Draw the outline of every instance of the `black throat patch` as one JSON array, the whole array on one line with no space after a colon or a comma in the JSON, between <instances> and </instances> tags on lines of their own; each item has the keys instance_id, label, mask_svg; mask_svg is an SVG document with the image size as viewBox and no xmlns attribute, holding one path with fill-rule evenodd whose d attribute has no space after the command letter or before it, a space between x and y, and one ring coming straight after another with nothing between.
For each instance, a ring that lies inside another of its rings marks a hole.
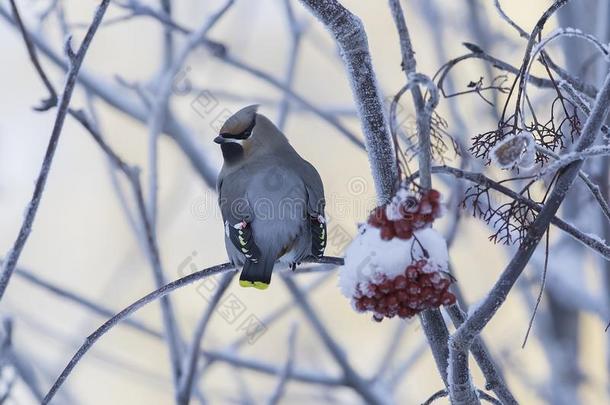
<instances>
[{"instance_id":1,"label":"black throat patch","mask_svg":"<svg viewBox=\"0 0 610 405\"><path fill-rule=\"evenodd\" d=\"M224 160L229 163L233 163L239 160L243 157L244 153L243 147L239 144L235 142L226 142L221 145L221 148Z\"/></svg>"}]
</instances>

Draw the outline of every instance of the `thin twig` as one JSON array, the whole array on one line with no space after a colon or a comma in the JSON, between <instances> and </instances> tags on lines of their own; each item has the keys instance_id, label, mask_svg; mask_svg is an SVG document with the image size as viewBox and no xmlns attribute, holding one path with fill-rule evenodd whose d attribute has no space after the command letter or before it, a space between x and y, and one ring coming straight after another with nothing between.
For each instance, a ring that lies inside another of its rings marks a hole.
<instances>
[{"instance_id":1,"label":"thin twig","mask_svg":"<svg viewBox=\"0 0 610 405\"><path fill-rule=\"evenodd\" d=\"M15 2L15 0L10 0L10 3L14 18L20 30L25 43L32 63L43 83L49 92L49 96L47 99L43 99L41 103L38 107L34 107L34 110L41 112L46 111L56 106L58 102L58 96L53 86L42 68L36 53L36 49L30 38L24 25Z\"/></svg>"},{"instance_id":2,"label":"thin twig","mask_svg":"<svg viewBox=\"0 0 610 405\"><path fill-rule=\"evenodd\" d=\"M192 342L186 355L184 360L184 364L182 368L183 372L177 391L177 403L181 405L188 405L190 400L193 383L193 379L197 366L201 346L204 334L215 310L225 292L233 279L234 273L227 273L222 276L215 291L208 304L204 313L196 327Z\"/></svg>"},{"instance_id":3,"label":"thin twig","mask_svg":"<svg viewBox=\"0 0 610 405\"><path fill-rule=\"evenodd\" d=\"M32 228L44 190L65 120L80 68L82 64L88 49L109 5L110 0L102 0L96 11L92 22L85 36L81 45L75 54L72 49L68 38L66 45L66 51L70 61L65 86L59 101L59 105L50 139L35 186L32 197L27 207L24 220L22 224L18 235L2 266L2 273L0 277L0 301L7 287Z\"/></svg>"},{"instance_id":4,"label":"thin twig","mask_svg":"<svg viewBox=\"0 0 610 405\"><path fill-rule=\"evenodd\" d=\"M324 25L330 31L339 47L352 89L354 101L358 109L358 113L366 142L366 146L379 202L386 202L392 197L397 178L397 163L395 159L393 144L386 120L383 103L377 84L371 60L367 37L362 22L336 0L329 0L322 2L314 0L300 0Z\"/></svg>"},{"instance_id":5,"label":"thin twig","mask_svg":"<svg viewBox=\"0 0 610 405\"><path fill-rule=\"evenodd\" d=\"M431 101L425 102L418 83L411 87L411 91L416 113L417 129L419 140L418 158L420 177L420 185L425 189L431 189L432 181L430 169L432 165L430 132L431 128L431 116L436 105L435 96L436 88L431 94ZM439 372L445 385L447 384L448 346L449 333L440 311L438 309L425 311L420 314L420 320L428 341ZM416 73L416 63L408 29L399 0L389 0L389 4L399 37L402 57L402 67L405 72L408 85ZM429 83L434 87L433 83L428 79Z\"/></svg>"},{"instance_id":6,"label":"thin twig","mask_svg":"<svg viewBox=\"0 0 610 405\"><path fill-rule=\"evenodd\" d=\"M292 88L295 76L301 41L302 32L302 28L295 16L292 6L292 0L283 0L285 10L287 23L288 23L291 36L290 50L288 58L288 62L285 75L285 88ZM284 131L290 106L289 103L290 100L288 95L284 94L278 108L278 112L277 127Z\"/></svg>"},{"instance_id":7,"label":"thin twig","mask_svg":"<svg viewBox=\"0 0 610 405\"><path fill-rule=\"evenodd\" d=\"M384 402L370 384L361 377L355 370L350 363L345 353L337 343L331 336L327 329L322 323L317 314L302 291L291 277L283 273L280 273L285 284L293 296L306 317L329 351L342 369L348 385L361 395L364 400L369 404L383 404Z\"/></svg>"},{"instance_id":8,"label":"thin twig","mask_svg":"<svg viewBox=\"0 0 610 405\"><path fill-rule=\"evenodd\" d=\"M583 163L578 161L568 166L561 172L551 193L539 214L530 226L524 240L506 268L483 302L472 312L461 327L457 329L451 338L450 351L451 376L454 381L461 381L468 377L468 359L466 354L473 341L493 317L504 301L522 272L543 236L577 176ZM585 124L580 137L576 146L576 151L581 151L591 146L595 141L608 113L607 107L610 102L610 75L608 75L598 95L591 113Z\"/></svg>"},{"instance_id":9,"label":"thin twig","mask_svg":"<svg viewBox=\"0 0 610 405\"><path fill-rule=\"evenodd\" d=\"M280 400L285 393L286 386L288 382L288 378L290 373L293 368L294 359L295 355L296 337L297 333L297 325L293 324L289 334L288 341L288 353L286 362L284 367L279 375L278 374L279 379L277 384L268 402L268 405L275 405L279 404Z\"/></svg>"},{"instance_id":10,"label":"thin twig","mask_svg":"<svg viewBox=\"0 0 610 405\"><path fill-rule=\"evenodd\" d=\"M178 53L174 61L163 74L159 83L153 106L150 112L150 118L148 122L149 130L149 142L148 146L149 166L149 182L147 211L148 221L151 225L152 231L155 232L157 216L158 162L158 139L162 131L165 126L168 113L168 106L172 93L175 77L182 68L192 51L199 46L202 40L206 37L208 33L228 10L229 10L236 0L227 0L222 7L201 25L201 27L189 34L185 44ZM162 280L157 276L158 285L162 285Z\"/></svg>"},{"instance_id":11,"label":"thin twig","mask_svg":"<svg viewBox=\"0 0 610 405\"><path fill-rule=\"evenodd\" d=\"M119 312L103 324L85 339L85 341L69 362L55 382L45 397L43 404L48 403L54 396L78 363L99 339L126 318L146 305L165 296L174 291L184 287L204 278L236 270L234 266L230 263L225 263L208 268L198 271L169 283L144 296ZM323 263L326 258L322 256L319 260L315 259L305 260ZM336 258L330 258L331 261Z\"/></svg>"},{"instance_id":12,"label":"thin twig","mask_svg":"<svg viewBox=\"0 0 610 405\"><path fill-rule=\"evenodd\" d=\"M100 338L126 318L149 303L166 296L174 290L181 288L194 282L213 275L235 270L234 266L229 263L225 263L198 271L165 285L141 298L122 310L103 324L88 336L56 380L44 398L42 404L48 404L82 358Z\"/></svg>"},{"instance_id":13,"label":"thin twig","mask_svg":"<svg viewBox=\"0 0 610 405\"><path fill-rule=\"evenodd\" d=\"M67 290L50 282L45 280L31 272L22 268L18 268L14 271L17 276L30 283L48 291L68 301L75 303L84 308L89 310L102 317L110 317L116 312L112 310L94 302L73 292ZM123 323L134 329L158 338L163 338L163 335L157 331L136 320L128 319Z\"/></svg>"},{"instance_id":14,"label":"thin twig","mask_svg":"<svg viewBox=\"0 0 610 405\"><path fill-rule=\"evenodd\" d=\"M549 252L549 242L550 232L547 228L545 243L545 256L542 274L542 278L540 287L538 295L528 325L522 346L524 349L526 344L534 322L539 306L541 302L546 284L546 279L548 266Z\"/></svg>"},{"instance_id":15,"label":"thin twig","mask_svg":"<svg viewBox=\"0 0 610 405\"><path fill-rule=\"evenodd\" d=\"M503 194L537 212L541 212L542 206L501 184L492 180L484 175L480 173L471 172L460 169L447 166L434 166L431 173L446 174L451 175L459 179L462 178L485 187L490 188ZM610 247L601 241L600 238L595 237L581 231L574 226L562 220L555 216L552 217L551 223L577 240L587 247L594 251L607 260L610 260ZM409 178L416 178L419 174L416 172Z\"/></svg>"}]
</instances>

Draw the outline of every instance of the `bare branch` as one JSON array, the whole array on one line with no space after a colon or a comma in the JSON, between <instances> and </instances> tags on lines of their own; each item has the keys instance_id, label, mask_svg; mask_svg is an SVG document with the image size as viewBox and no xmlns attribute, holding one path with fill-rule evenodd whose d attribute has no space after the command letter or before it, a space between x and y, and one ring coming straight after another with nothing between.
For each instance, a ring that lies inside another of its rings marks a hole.
<instances>
[{"instance_id":1,"label":"bare branch","mask_svg":"<svg viewBox=\"0 0 610 405\"><path fill-rule=\"evenodd\" d=\"M277 405L280 401L285 392L285 388L288 381L289 375L293 367L295 352L296 336L297 328L296 324L293 324L288 339L288 353L286 362L284 367L279 375L279 380L274 391L269 400L268 405Z\"/></svg>"},{"instance_id":2,"label":"bare branch","mask_svg":"<svg viewBox=\"0 0 610 405\"><path fill-rule=\"evenodd\" d=\"M35 186L34 192L26 210L25 217L16 240L6 257L2 267L2 273L0 277L0 301L3 296L31 231L42 196L65 120L80 68L90 45L108 7L110 0L102 0L96 11L92 22L78 51L69 65L65 86L59 101L59 105L50 139Z\"/></svg>"},{"instance_id":3,"label":"bare branch","mask_svg":"<svg viewBox=\"0 0 610 405\"><path fill-rule=\"evenodd\" d=\"M478 306L451 338L450 343L450 361L452 369L451 377L458 383L468 376L468 359L465 354L475 338L492 318L504 301L529 260L578 174L582 165L582 161L576 161L562 171L555 185L544 206L530 227L525 239L500 277L482 304ZM610 75L608 75L602 88L598 94L595 104L589 117L586 122L579 140L576 146L576 151L581 151L591 146L594 142L606 118L608 111L607 106L610 101Z\"/></svg>"},{"instance_id":4,"label":"bare branch","mask_svg":"<svg viewBox=\"0 0 610 405\"><path fill-rule=\"evenodd\" d=\"M42 111L46 111L56 106L58 102L57 94L53 86L42 68L36 52L35 47L30 38L24 25L14 0L9 0L15 21L20 30L25 43L32 63L46 88L49 93L49 97L41 102L40 106L34 108L34 110L42 112Z\"/></svg>"},{"instance_id":5,"label":"bare branch","mask_svg":"<svg viewBox=\"0 0 610 405\"><path fill-rule=\"evenodd\" d=\"M370 163L373 174L378 199L381 203L387 201L392 197L397 177L397 169L392 140L386 123L386 119L383 109L383 103L377 85L368 47L368 40L361 21L344 7L337 0L330 0L322 2L311 0L300 0L304 5L321 21L334 37L340 49L350 82L365 138Z\"/></svg>"},{"instance_id":6,"label":"bare branch","mask_svg":"<svg viewBox=\"0 0 610 405\"><path fill-rule=\"evenodd\" d=\"M302 291L291 277L281 272L282 279L290 291L306 317L322 340L329 351L333 356L343 371L347 384L360 394L365 401L370 404L384 404L383 400L367 381L364 380L354 369L351 365L345 353L330 335L326 327L324 326Z\"/></svg>"},{"instance_id":7,"label":"bare branch","mask_svg":"<svg viewBox=\"0 0 610 405\"><path fill-rule=\"evenodd\" d=\"M184 359L183 371L177 392L177 403L181 405L188 405L190 400L194 377L198 362L200 350L204 334L214 312L221 299L231 282L235 273L231 272L223 275L212 297L209 301L206 310L195 328L195 332L188 351Z\"/></svg>"}]
</instances>

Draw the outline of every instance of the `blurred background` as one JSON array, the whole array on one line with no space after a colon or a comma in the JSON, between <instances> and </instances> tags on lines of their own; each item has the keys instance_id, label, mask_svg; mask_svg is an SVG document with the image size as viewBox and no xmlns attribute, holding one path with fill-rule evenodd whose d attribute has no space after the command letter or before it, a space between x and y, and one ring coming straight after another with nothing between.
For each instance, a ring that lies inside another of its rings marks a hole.
<instances>
[{"instance_id":1,"label":"blurred background","mask_svg":"<svg viewBox=\"0 0 610 405\"><path fill-rule=\"evenodd\" d=\"M30 376L28 385L17 377L6 404L30 404L38 402L88 334L107 318L23 276L29 274L116 312L156 288L145 249L129 223L135 208L128 185L77 121L67 118L34 227L17 267L27 272L15 274L0 307L1 316L12 320L12 349ZM530 268L483 334L516 397L524 404L565 403L600 404L609 402L607 310L600 258L583 249L562 245L559 231L553 231L549 274L564 277L596 305L563 305L561 295L545 294L532 334L525 348L521 347L540 282L540 271ZM285 0L237 1L207 36L225 46L232 64L202 47L195 49L172 81L171 109L214 176L222 162L219 148L212 141L226 115L252 103L261 103L260 112L277 122L286 97L276 85L236 65L251 67L285 84L294 43ZM235 321L215 312L201 345L205 351L227 353L251 363L249 367L219 360L197 376L196 385L209 403L266 403L273 391L289 352L288 335L296 323L294 369L306 375L340 376L341 371L277 275L267 291L240 289L235 279L227 291L243 305L244 313ZM394 319L375 324L368 315L355 313L338 289L336 271L297 275L294 279L304 289L333 338L342 346L356 369L366 378L375 377L397 404L418 404L443 387L419 322ZM31 64L19 31L0 15L0 257L7 253L15 240L45 152L56 110L40 113L32 109L47 93ZM164 274L168 281L227 260L215 190L209 187L175 138L163 135L159 140L159 186L157 234ZM168 349L162 340L128 326L119 326L103 337L78 365L56 398L56 403L95 404L168 404L174 402ZM326 254L339 257L376 201L366 153L302 103L289 100L284 130L296 150L317 168L325 183L331 240ZM487 0L416 0L403 2L419 71L432 76L446 60L468 53L462 42L475 43L495 56L519 67L526 44ZM112 3L86 57L82 73L113 98L147 112L145 100L154 100L164 67L163 25L149 15L124 18L130 11ZM348 81L333 39L297 0L289 3L302 32L291 85L294 92L363 139ZM489 226L465 211L450 253L456 276L468 304L479 302L493 284L515 248L491 244ZM100 130L108 143L126 161L141 168L144 187L148 186L148 126L82 86L78 86L71 105L94 113ZM387 2L343 0L342 4L364 21L380 88L388 101L404 84L398 39ZM16 0L27 28L60 59L64 34L59 9L63 9L66 26L79 44L98 2L90 0ZM497 110L474 94L441 100L438 113L448 121L447 132L470 146L470 137L494 128ZM184 340L189 341L212 293L198 282L170 295ZM282 403L361 403L361 399L350 389L290 379ZM547 25L546 33L561 24L595 31L601 0L575 0ZM200 26L226 2L173 0L172 19L190 30ZM504 11L529 33L551 1L503 1ZM502 74L473 59L450 73L456 90L465 89L469 82ZM557 61L571 69L588 56L588 45L566 39L548 48ZM131 317L157 331L162 331L160 306L155 301ZM232 352L227 346L249 337L238 327L250 315L264 324L264 331ZM58 91L64 86L64 71L40 51L41 62ZM459 209L459 197L449 197L448 179L435 179L435 186L445 193L449 214ZM593 218L598 211L575 200L566 216L577 223L580 210ZM403 97L404 126L413 121L410 97ZM1 380L6 386L18 373L14 366L4 366ZM565 402L552 391L565 384L573 397ZM600 233L599 221L587 221L582 231ZM459 167L460 158L448 150L446 164ZM184 35L175 32L175 49L184 46ZM155 10L162 10L158 0L142 1ZM436 227L447 232L450 220L444 218ZM483 378L473 366L474 380L482 388ZM290 307L281 317L269 318L276 310ZM9 1L1 0L0 5L10 16ZM125 195L126 206L121 203L117 190ZM549 102L542 94L534 102Z\"/></svg>"}]
</instances>

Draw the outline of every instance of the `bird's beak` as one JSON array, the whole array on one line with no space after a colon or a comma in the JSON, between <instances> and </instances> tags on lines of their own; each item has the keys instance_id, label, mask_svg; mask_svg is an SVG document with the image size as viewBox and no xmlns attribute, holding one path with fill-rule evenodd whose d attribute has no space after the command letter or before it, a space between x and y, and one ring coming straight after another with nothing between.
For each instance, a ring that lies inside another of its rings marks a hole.
<instances>
[{"instance_id":1,"label":"bird's beak","mask_svg":"<svg viewBox=\"0 0 610 405\"><path fill-rule=\"evenodd\" d=\"M218 144L222 144L228 141L224 138L220 136L218 136L214 138L214 142Z\"/></svg>"}]
</instances>

